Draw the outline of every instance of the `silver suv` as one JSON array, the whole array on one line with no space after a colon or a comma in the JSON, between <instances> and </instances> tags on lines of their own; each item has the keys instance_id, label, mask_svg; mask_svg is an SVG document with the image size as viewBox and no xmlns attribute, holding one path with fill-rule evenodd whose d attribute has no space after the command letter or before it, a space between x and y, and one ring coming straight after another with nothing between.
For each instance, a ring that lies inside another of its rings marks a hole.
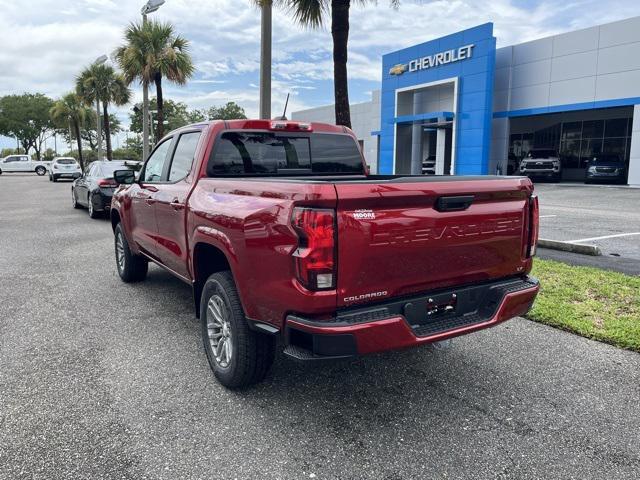
<instances>
[{"instance_id":1,"label":"silver suv","mask_svg":"<svg viewBox=\"0 0 640 480\"><path fill-rule=\"evenodd\" d=\"M557 152L551 149L531 149L526 157L522 159L519 170L521 175L525 175L534 178L548 178L554 181L560 181L561 177L561 162Z\"/></svg>"}]
</instances>

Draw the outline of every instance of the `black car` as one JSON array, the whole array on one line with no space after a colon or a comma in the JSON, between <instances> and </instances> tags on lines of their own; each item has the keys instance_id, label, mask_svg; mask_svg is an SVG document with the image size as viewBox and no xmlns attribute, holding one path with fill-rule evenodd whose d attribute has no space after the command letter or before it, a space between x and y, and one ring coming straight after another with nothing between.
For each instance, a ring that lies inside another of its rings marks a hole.
<instances>
[{"instance_id":1,"label":"black car","mask_svg":"<svg viewBox=\"0 0 640 480\"><path fill-rule=\"evenodd\" d=\"M588 163L585 176L585 183L604 182L626 183L626 166L618 154L602 153L594 156Z\"/></svg>"},{"instance_id":2,"label":"black car","mask_svg":"<svg viewBox=\"0 0 640 480\"><path fill-rule=\"evenodd\" d=\"M87 207L91 218L97 218L110 209L112 196L117 186L113 178L114 171L128 168L135 171L139 171L141 166L139 162L115 160L113 161L96 161L87 166L82 176L75 180L72 185L72 204L74 208L80 208Z\"/></svg>"}]
</instances>

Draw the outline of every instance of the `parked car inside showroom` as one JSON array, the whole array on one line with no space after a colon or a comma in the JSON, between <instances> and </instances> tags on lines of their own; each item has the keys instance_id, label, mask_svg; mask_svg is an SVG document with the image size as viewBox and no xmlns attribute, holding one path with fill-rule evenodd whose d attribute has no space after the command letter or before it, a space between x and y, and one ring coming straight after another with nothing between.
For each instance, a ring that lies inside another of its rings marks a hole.
<instances>
[{"instance_id":1,"label":"parked car inside showroom","mask_svg":"<svg viewBox=\"0 0 640 480\"><path fill-rule=\"evenodd\" d=\"M76 179L82 175L82 171L76 159L72 157L56 157L51 162L49 170L49 180L55 182L59 179L62 178Z\"/></svg>"},{"instance_id":2,"label":"parked car inside showroom","mask_svg":"<svg viewBox=\"0 0 640 480\"><path fill-rule=\"evenodd\" d=\"M95 161L86 167L84 173L72 183L72 204L74 208L87 208L91 218L98 218L110 209L112 196L117 185L113 178L114 171L118 170L129 169L135 172L139 171L141 166L139 162L124 160L115 160L111 161Z\"/></svg>"},{"instance_id":3,"label":"parked car inside showroom","mask_svg":"<svg viewBox=\"0 0 640 480\"><path fill-rule=\"evenodd\" d=\"M531 149L526 157L522 159L519 170L521 175L525 175L531 178L547 178L556 181L560 181L562 173L562 167L558 153L552 149L540 149Z\"/></svg>"},{"instance_id":4,"label":"parked car inside showroom","mask_svg":"<svg viewBox=\"0 0 640 480\"><path fill-rule=\"evenodd\" d=\"M606 182L626 183L626 166L618 154L608 153L601 153L594 156L588 163L588 167L585 174L585 183Z\"/></svg>"}]
</instances>

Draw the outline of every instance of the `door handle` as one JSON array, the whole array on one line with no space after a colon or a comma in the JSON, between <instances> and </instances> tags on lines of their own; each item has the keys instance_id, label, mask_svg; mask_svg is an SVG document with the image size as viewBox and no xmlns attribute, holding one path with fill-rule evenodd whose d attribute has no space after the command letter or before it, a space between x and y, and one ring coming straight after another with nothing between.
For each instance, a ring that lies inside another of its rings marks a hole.
<instances>
[{"instance_id":1,"label":"door handle","mask_svg":"<svg viewBox=\"0 0 640 480\"><path fill-rule=\"evenodd\" d=\"M152 205L156 203L156 200L151 198L146 198L146 204L151 206Z\"/></svg>"},{"instance_id":2,"label":"door handle","mask_svg":"<svg viewBox=\"0 0 640 480\"><path fill-rule=\"evenodd\" d=\"M176 199L174 199L170 204L170 205L174 210L179 211L183 210L185 207L186 206L182 203L181 203Z\"/></svg>"}]
</instances>

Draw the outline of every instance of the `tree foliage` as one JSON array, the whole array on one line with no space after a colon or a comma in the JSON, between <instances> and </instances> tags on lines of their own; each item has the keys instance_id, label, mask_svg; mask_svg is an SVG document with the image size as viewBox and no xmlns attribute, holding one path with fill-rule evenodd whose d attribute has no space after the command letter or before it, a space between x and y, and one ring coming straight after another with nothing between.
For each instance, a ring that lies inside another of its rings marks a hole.
<instances>
[{"instance_id":1,"label":"tree foliage","mask_svg":"<svg viewBox=\"0 0 640 480\"><path fill-rule=\"evenodd\" d=\"M125 76L126 80L129 84L136 80L146 84L155 84L157 101L156 100L157 114L156 143L164 134L165 107L163 99L162 84L163 78L182 86L193 75L195 68L189 52L189 42L182 36L175 34L173 26L169 23L154 21L139 23L132 23L125 31L125 44L115 50L115 55Z\"/></svg>"},{"instance_id":2,"label":"tree foliage","mask_svg":"<svg viewBox=\"0 0 640 480\"><path fill-rule=\"evenodd\" d=\"M82 153L82 148L81 135L83 129L88 122L95 118L95 115L91 109L85 105L82 98L74 92L65 95L60 99L54 103L49 112L51 118L53 123L57 128L59 133L64 137L68 137L72 134L67 132L71 130L76 139L79 154L78 158L81 168L84 168L84 159Z\"/></svg>"},{"instance_id":3,"label":"tree foliage","mask_svg":"<svg viewBox=\"0 0 640 480\"><path fill-rule=\"evenodd\" d=\"M124 76L116 72L110 65L98 64L93 64L84 69L76 79L76 93L83 99L87 105L93 105L98 99L103 104L102 121L104 126L106 143L107 158L112 161L111 129L110 116L108 112L108 106L111 104L119 106L129 103L131 93L125 80Z\"/></svg>"},{"instance_id":4,"label":"tree foliage","mask_svg":"<svg viewBox=\"0 0 640 480\"><path fill-rule=\"evenodd\" d=\"M0 134L17 138L23 149L28 152L31 148L35 151L37 159L41 159L42 144L54 133L54 126L49 115L49 111L53 105L53 101L42 93L25 93L20 95L10 95L0 98Z\"/></svg>"}]
</instances>

